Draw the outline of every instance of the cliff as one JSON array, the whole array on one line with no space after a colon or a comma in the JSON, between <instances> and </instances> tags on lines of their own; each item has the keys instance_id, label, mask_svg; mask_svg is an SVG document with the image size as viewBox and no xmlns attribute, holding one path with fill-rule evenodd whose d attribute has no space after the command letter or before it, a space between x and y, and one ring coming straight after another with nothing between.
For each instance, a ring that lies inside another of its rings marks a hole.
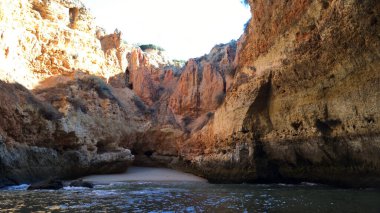
<instances>
[{"instance_id":1,"label":"cliff","mask_svg":"<svg viewBox=\"0 0 380 213\"><path fill-rule=\"evenodd\" d=\"M68 178L93 173L118 172L126 169L133 160L135 164L167 166L192 172L215 182L291 182L310 181L348 186L380 186L380 141L379 137L380 77L378 72L380 53L379 25L380 3L374 0L304 0L284 1L248 0L253 16L239 41L216 45L207 55L189 60L182 68L168 60L160 50L143 50L123 42L121 32L117 31L109 35L95 26L92 15L80 1L72 0L39 1L35 0L0 1L0 185L34 181L54 176Z\"/></svg>"},{"instance_id":2,"label":"cliff","mask_svg":"<svg viewBox=\"0 0 380 213\"><path fill-rule=\"evenodd\" d=\"M17 1L0 1L0 114L0 185L34 181L54 177L71 178L93 173L106 173L123 171L132 163L134 158L130 151L119 145L126 140L134 140L136 134L147 129L149 125L145 112L138 107L141 101L129 88L113 88L106 83L110 77L124 73L128 64L126 56L133 48L122 43L120 31L110 35L102 35L102 31L96 28L89 10L79 1L71 0L38 1L18 0Z\"/></svg>"},{"instance_id":3,"label":"cliff","mask_svg":"<svg viewBox=\"0 0 380 213\"><path fill-rule=\"evenodd\" d=\"M233 78L236 68L236 58L237 42L233 41L229 43L217 45L207 55L197 58L191 59L182 67L175 66L171 63L155 65L151 62L153 56L144 54L141 50L136 49L128 56L129 62L130 82L133 86L133 90L149 107L151 114L151 126L149 130L139 135L138 140L126 143L125 146L133 150L136 157L135 163L145 165L162 165L167 166L172 162L178 162L179 153L179 149L185 139L194 132L198 131L203 128L212 117L214 112L222 103L225 97L226 92L232 88Z\"/></svg>"},{"instance_id":4,"label":"cliff","mask_svg":"<svg viewBox=\"0 0 380 213\"><path fill-rule=\"evenodd\" d=\"M50 177L72 178L93 173L105 173L122 172L132 163L134 158L130 151L119 146L122 140L130 139L137 132L143 129L144 119L132 116L139 109L127 107L134 94L127 94L121 99L117 98L111 90L101 79L94 77L84 77L67 83L58 85L52 89L35 91L36 96L18 83L11 84L0 81L0 89L1 93L0 106L0 184L15 184L46 179ZM126 128L125 123L132 124Z\"/></svg>"},{"instance_id":5,"label":"cliff","mask_svg":"<svg viewBox=\"0 0 380 213\"><path fill-rule=\"evenodd\" d=\"M178 80L178 84L173 93L170 97L169 104L174 113L195 118L208 112L212 112L223 102L226 92L231 86L233 76L235 72L235 67L234 62L236 54L236 42L232 41L231 43L218 45L213 48L210 53L202 57L194 59L190 59L187 63Z\"/></svg>"},{"instance_id":6,"label":"cliff","mask_svg":"<svg viewBox=\"0 0 380 213\"><path fill-rule=\"evenodd\" d=\"M184 156L199 173L214 181L311 181L356 186L379 186L380 162L378 156L380 152L379 123L380 90L379 78L379 24L380 5L378 1L315 1L311 0L279 1L250 0L250 4L253 16L246 31L245 41L238 55L239 61L235 80L240 82L228 93L223 104L215 113L213 119L206 127L186 141L182 151Z\"/></svg>"}]
</instances>

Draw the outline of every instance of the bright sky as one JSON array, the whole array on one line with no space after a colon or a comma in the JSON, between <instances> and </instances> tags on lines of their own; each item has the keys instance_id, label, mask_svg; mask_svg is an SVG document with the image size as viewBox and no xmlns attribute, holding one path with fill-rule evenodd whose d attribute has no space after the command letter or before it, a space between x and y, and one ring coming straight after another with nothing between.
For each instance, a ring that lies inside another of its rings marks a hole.
<instances>
[{"instance_id":1,"label":"bright sky","mask_svg":"<svg viewBox=\"0 0 380 213\"><path fill-rule=\"evenodd\" d=\"M238 39L243 32L243 27L251 15L248 7L244 6L239 0L82 0L90 9L96 18L97 25L105 28L109 34L117 28L123 32L123 39L130 43L138 43L145 44L150 43L158 45L166 49L168 55L173 59L186 59L194 57L198 57L208 53L215 44L226 43L233 39Z\"/></svg>"}]
</instances>

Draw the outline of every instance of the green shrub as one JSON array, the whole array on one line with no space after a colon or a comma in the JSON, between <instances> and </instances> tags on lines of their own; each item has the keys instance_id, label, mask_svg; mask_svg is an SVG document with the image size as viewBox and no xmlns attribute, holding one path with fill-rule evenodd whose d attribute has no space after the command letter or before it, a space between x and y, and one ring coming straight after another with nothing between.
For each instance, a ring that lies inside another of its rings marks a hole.
<instances>
[{"instance_id":1,"label":"green shrub","mask_svg":"<svg viewBox=\"0 0 380 213\"><path fill-rule=\"evenodd\" d=\"M44 118L47 120L48 120L52 121L61 119L63 116L63 114L61 113L49 103L44 102L40 101L30 94L27 99L29 103L30 104L34 106L38 109L38 113Z\"/></svg>"},{"instance_id":2,"label":"green shrub","mask_svg":"<svg viewBox=\"0 0 380 213\"><path fill-rule=\"evenodd\" d=\"M173 60L172 60L175 67L184 67L187 61L185 60L179 60L175 59Z\"/></svg>"},{"instance_id":3,"label":"green shrub","mask_svg":"<svg viewBox=\"0 0 380 213\"><path fill-rule=\"evenodd\" d=\"M39 112L45 119L50 120L58 120L62 118L63 117L62 113L61 113L55 108L50 104L48 103L42 103L41 108L40 106Z\"/></svg>"},{"instance_id":4,"label":"green shrub","mask_svg":"<svg viewBox=\"0 0 380 213\"><path fill-rule=\"evenodd\" d=\"M163 48L153 44L146 44L138 46L140 47L142 51L147 51L145 50L151 49L161 51L165 51Z\"/></svg>"},{"instance_id":5,"label":"green shrub","mask_svg":"<svg viewBox=\"0 0 380 213\"><path fill-rule=\"evenodd\" d=\"M96 76L90 76L78 80L81 86L83 86L87 89L89 89L94 88L99 96L100 98L105 99L116 100L116 97L113 95L112 90L106 83L105 81L100 78Z\"/></svg>"}]
</instances>

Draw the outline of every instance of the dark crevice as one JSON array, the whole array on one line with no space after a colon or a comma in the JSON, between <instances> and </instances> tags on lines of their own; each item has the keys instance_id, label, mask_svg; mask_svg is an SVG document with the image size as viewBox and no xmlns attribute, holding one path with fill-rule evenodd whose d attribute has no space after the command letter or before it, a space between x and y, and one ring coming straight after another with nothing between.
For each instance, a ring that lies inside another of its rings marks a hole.
<instances>
[{"instance_id":1,"label":"dark crevice","mask_svg":"<svg viewBox=\"0 0 380 213\"><path fill-rule=\"evenodd\" d=\"M366 117L364 118L367 123L370 124L375 123L375 119L372 117Z\"/></svg>"},{"instance_id":2,"label":"dark crevice","mask_svg":"<svg viewBox=\"0 0 380 213\"><path fill-rule=\"evenodd\" d=\"M133 155L137 155L138 154L135 149L131 149L131 154Z\"/></svg>"},{"instance_id":3,"label":"dark crevice","mask_svg":"<svg viewBox=\"0 0 380 213\"><path fill-rule=\"evenodd\" d=\"M298 131L300 127L301 125L302 127L302 122L300 121L295 121L297 122L292 122L291 125L294 130Z\"/></svg>"},{"instance_id":4,"label":"dark crevice","mask_svg":"<svg viewBox=\"0 0 380 213\"><path fill-rule=\"evenodd\" d=\"M96 145L97 149L97 153L100 154L107 152L107 142L103 141L99 141Z\"/></svg>"},{"instance_id":5,"label":"dark crevice","mask_svg":"<svg viewBox=\"0 0 380 213\"><path fill-rule=\"evenodd\" d=\"M325 121L323 121L319 119L317 119L315 123L316 126L319 131L324 135L330 135L334 128L342 124L341 120L337 119L329 119Z\"/></svg>"},{"instance_id":6,"label":"dark crevice","mask_svg":"<svg viewBox=\"0 0 380 213\"><path fill-rule=\"evenodd\" d=\"M255 132L255 134L264 134L272 129L272 123L270 119L269 113L269 109L270 101L272 90L272 74L270 73L267 78L267 82L260 86L258 93L257 91L257 96L249 108L245 119L243 123L242 131L246 132L250 131L251 132Z\"/></svg>"},{"instance_id":7,"label":"dark crevice","mask_svg":"<svg viewBox=\"0 0 380 213\"><path fill-rule=\"evenodd\" d=\"M154 152L152 151L145 151L144 154L145 156L150 157L152 156Z\"/></svg>"},{"instance_id":8,"label":"dark crevice","mask_svg":"<svg viewBox=\"0 0 380 213\"><path fill-rule=\"evenodd\" d=\"M254 142L254 165L256 165L257 181L262 182L262 181L269 182L277 182L283 179L279 171L279 167L277 163L271 160L270 159L266 151L265 150L265 144L261 141L259 139L255 139Z\"/></svg>"}]
</instances>

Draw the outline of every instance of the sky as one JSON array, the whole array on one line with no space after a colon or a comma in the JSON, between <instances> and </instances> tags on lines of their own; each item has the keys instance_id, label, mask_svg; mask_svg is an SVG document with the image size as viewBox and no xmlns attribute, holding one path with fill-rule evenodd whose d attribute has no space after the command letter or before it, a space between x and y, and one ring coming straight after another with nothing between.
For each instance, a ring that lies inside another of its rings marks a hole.
<instances>
[{"instance_id":1,"label":"sky","mask_svg":"<svg viewBox=\"0 0 380 213\"><path fill-rule=\"evenodd\" d=\"M170 58L186 60L189 58L199 57L209 52L214 45L222 43L227 43L233 39L238 39L243 32L244 25L251 16L248 7L243 5L240 0L82 0L96 18L96 24L106 29L107 33L112 33L116 28L123 32L123 40L133 44L148 44L150 43L158 45L165 49Z\"/></svg>"}]
</instances>

